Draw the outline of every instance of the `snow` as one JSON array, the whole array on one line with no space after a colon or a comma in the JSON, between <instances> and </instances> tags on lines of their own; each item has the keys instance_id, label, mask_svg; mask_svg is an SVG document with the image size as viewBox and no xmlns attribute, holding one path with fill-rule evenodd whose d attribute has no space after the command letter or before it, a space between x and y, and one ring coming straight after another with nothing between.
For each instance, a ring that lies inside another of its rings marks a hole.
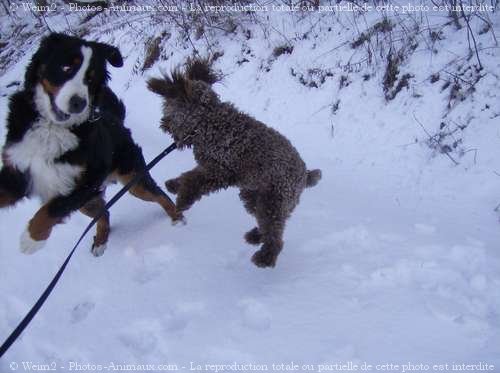
<instances>
[{"instance_id":1,"label":"snow","mask_svg":"<svg viewBox=\"0 0 500 373\"><path fill-rule=\"evenodd\" d=\"M425 144L426 136L415 117L431 131L437 128L445 110L448 96L426 79L431 74L446 67L452 56L465 54L464 35L447 28L442 50L431 58L423 46L403 67L415 75L410 90L405 89L392 101L386 102L380 84L384 69L374 69L372 78L365 82L360 76L372 68L350 74L351 84L339 90L340 71L318 88L306 87L290 74L290 68L300 71L319 66L332 68L352 57L350 45L331 51L357 33L339 35L340 25L327 32L323 29L306 39L294 39L294 52L271 58L272 49L281 43L280 33L292 38L311 26L276 21L281 30L265 40L256 24L251 39L230 35L221 37L218 47L225 53L215 64L226 76L215 88L221 97L285 134L297 148L310 168L322 168L323 178L316 187L306 190L285 231L285 247L274 270L261 270L249 262L255 248L244 243L242 236L255 222L246 214L234 188L204 198L186 213L186 226L172 226L160 208L127 195L111 209L112 231L106 253L97 259L90 252L92 234L85 239L52 295L20 339L0 362L0 371L10 371L11 362L54 363L61 371L75 364L176 364L180 371L206 364L268 364L297 364L301 372L305 365L332 367L334 363L379 364L407 364L406 370L427 371L417 364L464 364L490 363L500 373L500 256L498 252L500 229L494 209L500 200L498 117L491 112L499 109L498 48L485 51L482 60L488 75L479 82L476 95L452 109L451 119L468 123L463 141L478 154L466 153L455 166L444 154L433 153ZM30 200L0 212L0 339L7 336L42 292L89 220L78 213L54 230L44 249L29 257L19 252L19 237L38 206L38 201ZM174 56L147 71L144 76L131 74L142 50L132 47L125 35L114 35L126 57L124 68L112 70L112 88L127 104L127 124L149 160L172 142L158 129L162 101L147 90L144 80L174 66L190 52L168 41ZM192 155L188 150L171 154L151 172L160 184L195 165ZM21 80L29 55L0 77L2 93L12 80ZM1 98L0 115L3 121L7 112L7 99ZM236 64L246 47L248 63ZM339 110L333 115L330 106L339 98ZM489 46L486 33L479 40ZM108 198L119 188L108 188ZM482 110L488 102L492 110Z\"/></svg>"}]
</instances>

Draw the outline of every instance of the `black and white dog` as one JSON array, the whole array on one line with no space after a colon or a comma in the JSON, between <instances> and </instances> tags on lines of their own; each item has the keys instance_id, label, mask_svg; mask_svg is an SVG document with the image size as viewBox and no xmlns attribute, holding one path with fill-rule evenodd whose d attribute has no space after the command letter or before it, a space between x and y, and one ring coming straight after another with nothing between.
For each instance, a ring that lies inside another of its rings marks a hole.
<instances>
[{"instance_id":1,"label":"black and white dog","mask_svg":"<svg viewBox=\"0 0 500 373\"><path fill-rule=\"evenodd\" d=\"M13 205L22 198L37 195L43 204L31 220L21 238L21 252L32 253L43 246L55 225L60 223L73 212L78 210L90 217L95 217L105 204L103 196L106 183L115 179L125 184L146 167L141 149L133 140L129 129L124 126L125 107L107 85L109 77L106 67L107 62L116 67L123 66L123 59L118 49L107 44L87 41L62 34L53 33L43 39L38 50L33 56L25 75L24 89L11 96L7 121L7 135L2 154L3 166L0 172L0 208ZM148 173L130 192L142 200L159 203L174 222L184 219L167 195L159 188ZM92 251L95 256L103 254L109 233L109 213L98 221Z\"/></svg>"}]
</instances>

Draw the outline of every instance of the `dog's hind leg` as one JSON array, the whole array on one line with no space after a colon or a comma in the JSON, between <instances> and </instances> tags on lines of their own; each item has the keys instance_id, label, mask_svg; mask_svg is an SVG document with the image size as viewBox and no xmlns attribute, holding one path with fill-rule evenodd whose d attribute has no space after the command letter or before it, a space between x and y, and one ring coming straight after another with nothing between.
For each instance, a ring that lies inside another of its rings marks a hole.
<instances>
[{"instance_id":1,"label":"dog's hind leg","mask_svg":"<svg viewBox=\"0 0 500 373\"><path fill-rule=\"evenodd\" d=\"M132 186L128 193L142 200L159 204L171 219L173 224L184 221L183 214L178 212L173 201L168 196L156 183L151 176L149 172L146 172L139 182ZM122 147L116 151L115 158L117 159L118 167L114 175L122 184L126 184L136 177L136 175L146 169L146 163L143 156L141 148L129 137Z\"/></svg>"},{"instance_id":2,"label":"dog's hind leg","mask_svg":"<svg viewBox=\"0 0 500 373\"><path fill-rule=\"evenodd\" d=\"M253 190L247 189L241 189L239 195L240 199L243 203L245 208L250 214L255 216L257 208L257 206L258 192Z\"/></svg>"},{"instance_id":3,"label":"dog's hind leg","mask_svg":"<svg viewBox=\"0 0 500 373\"><path fill-rule=\"evenodd\" d=\"M258 192L253 190L245 189L241 189L239 195L240 199L243 203L246 210L252 215L256 215L257 208L257 204ZM262 241L262 235L258 227L254 227L254 228L247 232L244 237L249 244L256 245L260 244Z\"/></svg>"},{"instance_id":4,"label":"dog's hind leg","mask_svg":"<svg viewBox=\"0 0 500 373\"><path fill-rule=\"evenodd\" d=\"M100 256L104 253L108 239L110 230L110 215L107 210L102 217L98 220L96 228L96 235L94 236L94 240L91 251L94 256ZM105 205L105 201L101 195L92 199L83 206L79 211L90 218L96 218L100 212L104 209Z\"/></svg>"},{"instance_id":5,"label":"dog's hind leg","mask_svg":"<svg viewBox=\"0 0 500 373\"><path fill-rule=\"evenodd\" d=\"M152 178L148 172L142 179L131 188L129 192L134 196L145 201L158 203L165 211L172 220L173 225L184 220L182 213L177 211L174 203L156 183ZM118 179L122 184L126 184L136 176L135 171L127 174L119 174Z\"/></svg>"},{"instance_id":6,"label":"dog's hind leg","mask_svg":"<svg viewBox=\"0 0 500 373\"><path fill-rule=\"evenodd\" d=\"M288 200L284 198L278 193L266 193L259 195L257 202L256 216L258 224L258 232L261 235L260 240L263 244L261 248L252 256L252 262L259 267L275 267L277 258L283 247L283 237L286 221L292 208L289 205Z\"/></svg>"}]
</instances>

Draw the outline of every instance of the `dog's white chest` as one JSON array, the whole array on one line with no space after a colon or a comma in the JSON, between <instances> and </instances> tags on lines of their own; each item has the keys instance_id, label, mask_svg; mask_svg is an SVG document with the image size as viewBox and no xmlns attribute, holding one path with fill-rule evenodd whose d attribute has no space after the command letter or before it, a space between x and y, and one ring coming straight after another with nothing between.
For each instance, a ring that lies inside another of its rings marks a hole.
<instances>
[{"instance_id":1,"label":"dog's white chest","mask_svg":"<svg viewBox=\"0 0 500 373\"><path fill-rule=\"evenodd\" d=\"M55 160L66 152L75 149L78 145L78 138L72 133L68 129L55 125L43 123L36 125L26 133L22 141L11 146L6 150L7 156L10 163L21 171L30 173L31 182L31 193L38 195L44 203L58 195L67 195L74 189L76 181L82 171L82 167L63 163L56 163Z\"/></svg>"}]
</instances>

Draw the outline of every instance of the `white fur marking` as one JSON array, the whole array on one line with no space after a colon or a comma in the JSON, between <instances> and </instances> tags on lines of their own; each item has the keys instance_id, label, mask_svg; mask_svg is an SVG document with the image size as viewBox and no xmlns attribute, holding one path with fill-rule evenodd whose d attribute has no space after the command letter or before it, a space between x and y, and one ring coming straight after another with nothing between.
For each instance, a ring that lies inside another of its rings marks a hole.
<instances>
[{"instance_id":1,"label":"white fur marking","mask_svg":"<svg viewBox=\"0 0 500 373\"><path fill-rule=\"evenodd\" d=\"M67 151L74 149L78 146L78 138L66 128L53 124L45 122L40 122L35 124L31 129L27 131L21 142L15 143L6 149L6 154L10 163L22 172L29 172L31 177L31 192L38 195L44 203L58 195L67 195L74 189L76 180L82 171L82 167L63 163L56 163L55 160Z\"/></svg>"},{"instance_id":2,"label":"white fur marking","mask_svg":"<svg viewBox=\"0 0 500 373\"><path fill-rule=\"evenodd\" d=\"M171 224L173 225L171 226L185 226L187 223L186 219L184 218L186 217L182 217L181 219L176 220L172 220Z\"/></svg>"},{"instance_id":3,"label":"white fur marking","mask_svg":"<svg viewBox=\"0 0 500 373\"><path fill-rule=\"evenodd\" d=\"M37 109L41 117L47 120L55 121L55 118L51 108L50 99L48 95L45 92L41 84L38 84L35 88L34 102Z\"/></svg>"},{"instance_id":4,"label":"white fur marking","mask_svg":"<svg viewBox=\"0 0 500 373\"><path fill-rule=\"evenodd\" d=\"M98 246L93 246L91 251L94 256L97 257L102 256L104 253L106 249L107 245L105 244Z\"/></svg>"},{"instance_id":5,"label":"white fur marking","mask_svg":"<svg viewBox=\"0 0 500 373\"><path fill-rule=\"evenodd\" d=\"M30 255L41 249L45 244L47 240L37 241L33 240L28 230L25 230L21 236L20 243L20 251L25 254Z\"/></svg>"},{"instance_id":6,"label":"white fur marking","mask_svg":"<svg viewBox=\"0 0 500 373\"><path fill-rule=\"evenodd\" d=\"M83 57L83 59L78 71L73 78L64 83L64 84L55 98L55 103L59 109L63 110L66 113L70 113L69 108L69 104L70 98L76 95L87 100L88 103L89 97L88 90L88 86L84 84L85 75L87 71L89 65L92 54L92 50L90 47L82 46L81 50Z\"/></svg>"}]
</instances>

